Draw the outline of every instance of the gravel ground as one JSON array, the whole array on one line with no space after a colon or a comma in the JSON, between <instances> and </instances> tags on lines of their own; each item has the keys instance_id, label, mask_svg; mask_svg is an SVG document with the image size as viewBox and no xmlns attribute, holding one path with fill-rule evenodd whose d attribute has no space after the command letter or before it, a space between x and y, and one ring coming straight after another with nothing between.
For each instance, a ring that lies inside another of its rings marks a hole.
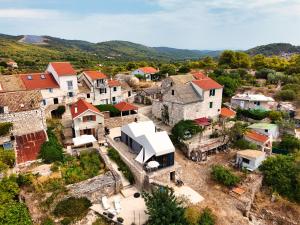
<instances>
[{"instance_id":1,"label":"gravel ground","mask_svg":"<svg viewBox=\"0 0 300 225\"><path fill-rule=\"evenodd\" d=\"M246 225L250 224L249 220L243 216L241 212L235 207L235 199L228 194L228 190L218 185L211 180L210 175L210 169L211 165L218 164L225 164L229 162L233 157L235 153L233 152L227 153L220 153L216 155L210 156L206 162L197 163L187 159L185 157L182 153L177 150L176 157L177 162L182 166L183 173L181 178L185 184L189 186L199 193L204 197L204 201L198 204L199 208L203 208L208 207L212 209L214 213L217 217L217 225Z\"/></svg>"}]
</instances>

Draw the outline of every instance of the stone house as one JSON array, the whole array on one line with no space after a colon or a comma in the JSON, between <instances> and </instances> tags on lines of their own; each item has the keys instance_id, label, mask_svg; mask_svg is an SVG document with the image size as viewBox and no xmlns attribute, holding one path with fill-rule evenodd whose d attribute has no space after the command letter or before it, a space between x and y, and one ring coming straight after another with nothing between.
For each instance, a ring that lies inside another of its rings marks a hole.
<instances>
[{"instance_id":1,"label":"stone house","mask_svg":"<svg viewBox=\"0 0 300 225\"><path fill-rule=\"evenodd\" d=\"M119 102L123 100L123 95L122 91L121 84L120 82L116 80L110 79L104 74L98 71L84 71L80 76L78 80L83 85L87 86L90 91L86 93L85 100L95 105L106 104L114 104Z\"/></svg>"},{"instance_id":2,"label":"stone house","mask_svg":"<svg viewBox=\"0 0 300 225\"><path fill-rule=\"evenodd\" d=\"M152 88L147 88L139 90L138 90L134 100L137 103L148 105L152 104L152 101L155 99L159 99L161 96L161 88L159 87L150 87Z\"/></svg>"},{"instance_id":3,"label":"stone house","mask_svg":"<svg viewBox=\"0 0 300 225\"><path fill-rule=\"evenodd\" d=\"M92 135L96 138L99 138L102 133L103 133L104 125L104 117L103 115L96 107L82 99L79 99L78 101L70 106L70 111L72 116L72 120L74 132L74 137L78 137L82 135Z\"/></svg>"},{"instance_id":4,"label":"stone house","mask_svg":"<svg viewBox=\"0 0 300 225\"><path fill-rule=\"evenodd\" d=\"M221 109L223 86L212 79L208 77L196 80L193 75L178 75L181 77L171 76L162 82L162 98L158 100L154 100L152 106L152 113L156 118L161 120L170 125L174 125L182 120L193 120L201 118L206 118L215 120L219 117Z\"/></svg>"},{"instance_id":5,"label":"stone house","mask_svg":"<svg viewBox=\"0 0 300 225\"><path fill-rule=\"evenodd\" d=\"M9 134L5 137L0 138L2 142L10 142L14 148L16 153L16 158L17 164L25 163L36 160L42 144L47 140L46 129L47 129L45 117L43 107L41 106L42 98L41 93L36 90L27 91L5 92L0 93L0 122L11 122L13 125L12 129Z\"/></svg>"},{"instance_id":6,"label":"stone house","mask_svg":"<svg viewBox=\"0 0 300 225\"><path fill-rule=\"evenodd\" d=\"M260 94L253 94L246 93L242 94L238 94L232 97L231 100L231 106L235 109L239 108L242 109L248 110L249 109L256 109L269 110L273 108L275 103L275 101L273 98Z\"/></svg>"},{"instance_id":7,"label":"stone house","mask_svg":"<svg viewBox=\"0 0 300 225\"><path fill-rule=\"evenodd\" d=\"M137 69L132 72L132 76L141 75L146 81L150 81L154 79L153 75L157 73L158 72L159 72L158 70L152 67L142 67Z\"/></svg>"}]
</instances>

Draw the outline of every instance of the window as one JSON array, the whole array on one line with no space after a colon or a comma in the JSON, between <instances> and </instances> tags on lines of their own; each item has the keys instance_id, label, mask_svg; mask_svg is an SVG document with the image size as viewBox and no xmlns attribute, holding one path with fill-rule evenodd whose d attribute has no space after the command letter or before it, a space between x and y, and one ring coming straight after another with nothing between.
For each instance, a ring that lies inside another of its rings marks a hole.
<instances>
[{"instance_id":1,"label":"window","mask_svg":"<svg viewBox=\"0 0 300 225\"><path fill-rule=\"evenodd\" d=\"M131 91L128 91L128 97L132 96L131 95Z\"/></svg>"},{"instance_id":2,"label":"window","mask_svg":"<svg viewBox=\"0 0 300 225\"><path fill-rule=\"evenodd\" d=\"M213 102L209 102L209 108L213 108Z\"/></svg>"},{"instance_id":3,"label":"window","mask_svg":"<svg viewBox=\"0 0 300 225\"><path fill-rule=\"evenodd\" d=\"M83 122L97 121L96 120L96 116L94 115L87 115L89 116L84 116L83 118Z\"/></svg>"},{"instance_id":4,"label":"window","mask_svg":"<svg viewBox=\"0 0 300 225\"><path fill-rule=\"evenodd\" d=\"M87 98L90 98L90 93L87 93Z\"/></svg>"},{"instance_id":5,"label":"window","mask_svg":"<svg viewBox=\"0 0 300 225\"><path fill-rule=\"evenodd\" d=\"M51 88L48 89L49 93L53 93L53 89Z\"/></svg>"},{"instance_id":6,"label":"window","mask_svg":"<svg viewBox=\"0 0 300 225\"><path fill-rule=\"evenodd\" d=\"M100 93L100 94L107 93L106 88L101 88L99 89Z\"/></svg>"},{"instance_id":7,"label":"window","mask_svg":"<svg viewBox=\"0 0 300 225\"><path fill-rule=\"evenodd\" d=\"M260 105L260 102L258 101L254 101L254 104L258 106Z\"/></svg>"},{"instance_id":8,"label":"window","mask_svg":"<svg viewBox=\"0 0 300 225\"><path fill-rule=\"evenodd\" d=\"M59 103L58 98L54 98L54 100L53 98L54 104L58 104Z\"/></svg>"},{"instance_id":9,"label":"window","mask_svg":"<svg viewBox=\"0 0 300 225\"><path fill-rule=\"evenodd\" d=\"M4 114L4 107L2 106L0 106L0 114Z\"/></svg>"},{"instance_id":10,"label":"window","mask_svg":"<svg viewBox=\"0 0 300 225\"><path fill-rule=\"evenodd\" d=\"M173 86L173 82L172 83L171 81L170 86Z\"/></svg>"},{"instance_id":11,"label":"window","mask_svg":"<svg viewBox=\"0 0 300 225\"><path fill-rule=\"evenodd\" d=\"M73 92L68 92L68 97L73 97L73 95L74 97Z\"/></svg>"},{"instance_id":12,"label":"window","mask_svg":"<svg viewBox=\"0 0 300 225\"><path fill-rule=\"evenodd\" d=\"M115 102L116 101L116 97L112 97L112 101Z\"/></svg>"},{"instance_id":13,"label":"window","mask_svg":"<svg viewBox=\"0 0 300 225\"><path fill-rule=\"evenodd\" d=\"M73 88L73 81L67 81L68 90L72 90Z\"/></svg>"},{"instance_id":14,"label":"window","mask_svg":"<svg viewBox=\"0 0 300 225\"><path fill-rule=\"evenodd\" d=\"M242 158L242 162L248 164L250 163L250 160L245 158Z\"/></svg>"},{"instance_id":15,"label":"window","mask_svg":"<svg viewBox=\"0 0 300 225\"><path fill-rule=\"evenodd\" d=\"M268 133L268 129L265 129L265 132Z\"/></svg>"},{"instance_id":16,"label":"window","mask_svg":"<svg viewBox=\"0 0 300 225\"><path fill-rule=\"evenodd\" d=\"M44 107L46 104L46 100L44 99L42 100Z\"/></svg>"},{"instance_id":17,"label":"window","mask_svg":"<svg viewBox=\"0 0 300 225\"><path fill-rule=\"evenodd\" d=\"M172 95L175 95L175 91L173 89L172 91Z\"/></svg>"},{"instance_id":18,"label":"window","mask_svg":"<svg viewBox=\"0 0 300 225\"><path fill-rule=\"evenodd\" d=\"M209 95L210 96L215 96L215 89L211 89Z\"/></svg>"},{"instance_id":19,"label":"window","mask_svg":"<svg viewBox=\"0 0 300 225\"><path fill-rule=\"evenodd\" d=\"M117 87L113 87L113 91L117 91Z\"/></svg>"}]
</instances>

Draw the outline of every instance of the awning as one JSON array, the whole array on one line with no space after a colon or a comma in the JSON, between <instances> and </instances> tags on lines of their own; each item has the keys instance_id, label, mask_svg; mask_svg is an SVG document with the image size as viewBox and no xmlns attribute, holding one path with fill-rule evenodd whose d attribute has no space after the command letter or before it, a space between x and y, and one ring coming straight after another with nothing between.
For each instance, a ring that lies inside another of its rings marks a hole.
<instances>
[{"instance_id":1,"label":"awning","mask_svg":"<svg viewBox=\"0 0 300 225\"><path fill-rule=\"evenodd\" d=\"M95 142L97 141L93 135L81 135L81 136L74 138L73 139L74 146L79 146Z\"/></svg>"},{"instance_id":2,"label":"awning","mask_svg":"<svg viewBox=\"0 0 300 225\"><path fill-rule=\"evenodd\" d=\"M151 161L147 163L147 167L152 168L158 168L160 164L156 161Z\"/></svg>"},{"instance_id":3,"label":"awning","mask_svg":"<svg viewBox=\"0 0 300 225\"><path fill-rule=\"evenodd\" d=\"M203 118L199 118L194 120L198 125L203 126L209 126L211 124L209 119L205 117L201 117Z\"/></svg>"}]
</instances>

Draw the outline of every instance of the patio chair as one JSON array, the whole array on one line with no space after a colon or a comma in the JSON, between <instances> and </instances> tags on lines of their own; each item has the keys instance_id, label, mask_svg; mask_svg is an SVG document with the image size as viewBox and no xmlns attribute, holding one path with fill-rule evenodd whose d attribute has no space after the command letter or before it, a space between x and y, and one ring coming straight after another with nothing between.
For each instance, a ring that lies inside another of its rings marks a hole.
<instances>
[{"instance_id":1,"label":"patio chair","mask_svg":"<svg viewBox=\"0 0 300 225\"><path fill-rule=\"evenodd\" d=\"M102 200L102 204L104 209L107 210L111 207L110 206L108 200L106 196L103 196L101 200Z\"/></svg>"},{"instance_id":2,"label":"patio chair","mask_svg":"<svg viewBox=\"0 0 300 225\"><path fill-rule=\"evenodd\" d=\"M121 211L121 206L120 199L119 198L115 198L114 200L114 204L115 210L117 213L118 215Z\"/></svg>"}]
</instances>

